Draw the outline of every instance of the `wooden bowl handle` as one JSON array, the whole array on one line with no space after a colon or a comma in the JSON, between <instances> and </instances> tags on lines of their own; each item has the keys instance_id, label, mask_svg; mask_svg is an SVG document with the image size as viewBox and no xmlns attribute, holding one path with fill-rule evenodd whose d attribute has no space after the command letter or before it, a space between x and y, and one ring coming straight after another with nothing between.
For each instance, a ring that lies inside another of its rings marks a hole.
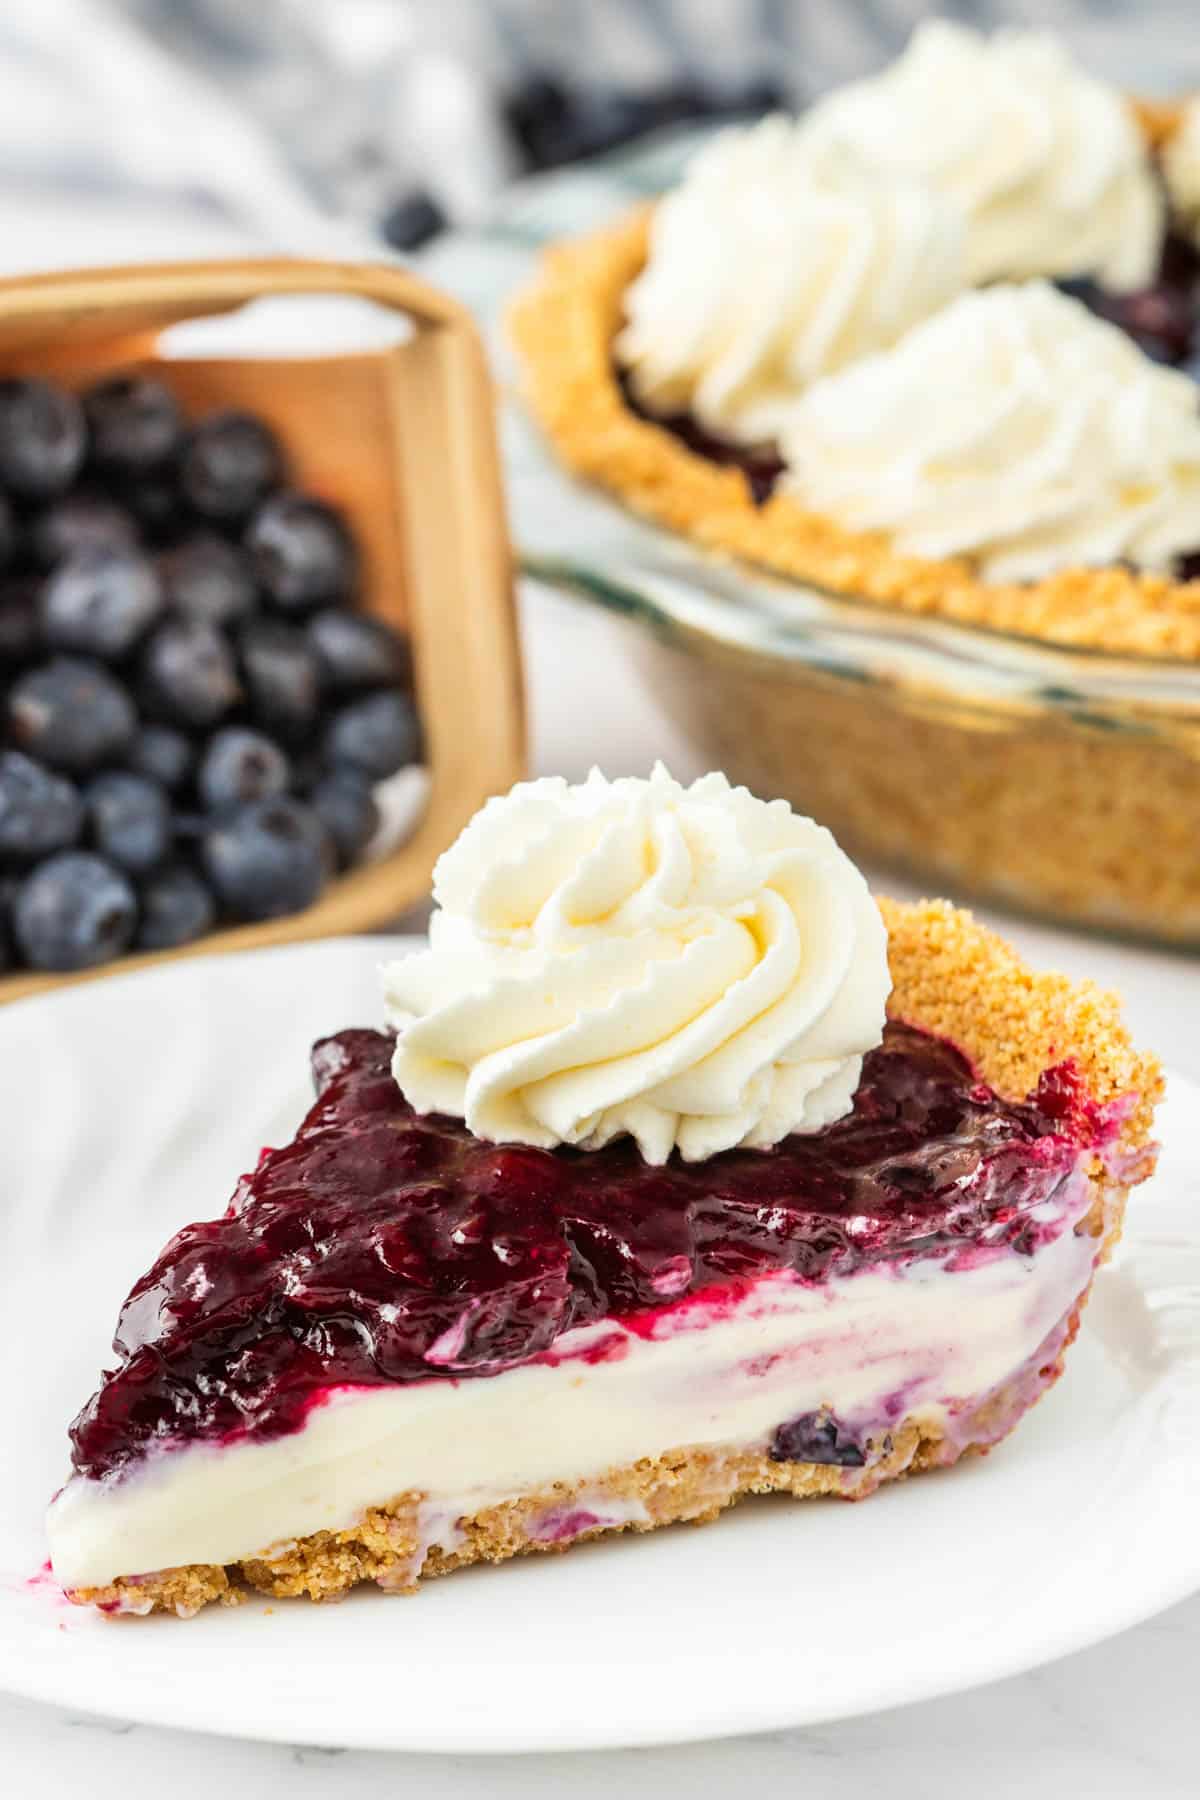
<instances>
[{"instance_id":1,"label":"wooden bowl handle","mask_svg":"<svg viewBox=\"0 0 1200 1800\"><path fill-rule=\"evenodd\" d=\"M0 316L18 307L26 318L68 319L73 325L111 332L113 309L162 313L164 323L176 312L180 318L230 310L267 295L317 293L348 295L373 301L405 315L424 328L456 324L476 329L467 309L402 267L375 263L333 262L281 257L271 258L116 267L0 279Z\"/></svg>"}]
</instances>

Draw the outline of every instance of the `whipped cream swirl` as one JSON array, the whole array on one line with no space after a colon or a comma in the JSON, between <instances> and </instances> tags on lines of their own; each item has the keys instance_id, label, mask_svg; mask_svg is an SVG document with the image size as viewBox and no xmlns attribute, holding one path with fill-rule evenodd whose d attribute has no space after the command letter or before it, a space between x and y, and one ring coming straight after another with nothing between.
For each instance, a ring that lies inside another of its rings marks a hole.
<instances>
[{"instance_id":1,"label":"whipped cream swirl","mask_svg":"<svg viewBox=\"0 0 1200 1800\"><path fill-rule=\"evenodd\" d=\"M1186 374L1157 365L1120 331L1046 283L1034 282L967 293L892 349L814 385L794 406L780 444L789 469L784 481L806 505L855 530L887 530L898 551L926 558L972 555L987 580L1035 580L1066 566L1129 562L1146 569L1167 569L1176 556L1200 544L1200 424L1194 383Z\"/></svg>"},{"instance_id":2,"label":"whipped cream swirl","mask_svg":"<svg viewBox=\"0 0 1200 1800\"><path fill-rule=\"evenodd\" d=\"M773 436L789 400L812 380L888 344L959 291L965 282L962 221L956 207L930 188L865 171L845 150L811 144L799 126L778 115L749 128L725 131L694 158L681 185L655 211L648 264L626 295L626 324L615 345L639 401L660 414L687 409L710 430L750 444Z\"/></svg>"},{"instance_id":3,"label":"whipped cream swirl","mask_svg":"<svg viewBox=\"0 0 1200 1800\"><path fill-rule=\"evenodd\" d=\"M905 53L880 75L837 89L810 111L803 129L815 142L846 146L870 166L930 183L959 204L967 219L967 256L971 283L1034 276L1094 276L1110 289L1135 289L1152 280L1164 232L1164 207L1148 149L1123 95L1079 69L1053 37L1036 32L1002 31L990 37L948 21L929 21L916 30Z\"/></svg>"},{"instance_id":4,"label":"whipped cream swirl","mask_svg":"<svg viewBox=\"0 0 1200 1800\"><path fill-rule=\"evenodd\" d=\"M715 773L683 788L659 765L649 779L606 780L596 770L582 786L548 778L519 785L479 813L437 865L429 949L383 971L388 1018L397 1030L394 1076L415 1110L460 1115L475 1135L489 1141L594 1148L630 1133L649 1162L663 1163L675 1147L691 1162L737 1145L769 1147L789 1133L816 1131L850 1110L865 1052L880 1042L889 987L885 927L862 876L825 830L779 801L767 804Z\"/></svg>"}]
</instances>

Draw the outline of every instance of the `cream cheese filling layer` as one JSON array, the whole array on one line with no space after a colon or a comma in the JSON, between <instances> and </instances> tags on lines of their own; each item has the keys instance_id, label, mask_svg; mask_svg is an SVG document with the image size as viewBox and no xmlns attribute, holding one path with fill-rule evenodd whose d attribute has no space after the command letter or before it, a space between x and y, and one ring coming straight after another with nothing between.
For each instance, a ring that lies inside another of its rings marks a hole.
<instances>
[{"instance_id":1,"label":"cream cheese filling layer","mask_svg":"<svg viewBox=\"0 0 1200 1800\"><path fill-rule=\"evenodd\" d=\"M936 1258L889 1270L878 1266L812 1287L781 1273L764 1278L736 1302L695 1299L661 1314L643 1336L612 1320L563 1335L549 1358L491 1377L330 1391L298 1431L270 1441L190 1445L162 1452L116 1481L73 1477L51 1506L48 1527L54 1573L68 1587L102 1586L116 1578L191 1564L226 1564L264 1553L273 1544L351 1525L367 1508L415 1492L444 1517L457 1519L558 1482L568 1486L676 1448L765 1445L784 1421L827 1406L851 1429L883 1428L905 1415L943 1423L1019 1371L1088 1284L1098 1242L1069 1228L1088 1207L1089 1183L1078 1173L1060 1191L1053 1208L1067 1207L1066 1229L1032 1258L965 1251L969 1266L952 1270Z\"/></svg>"}]
</instances>

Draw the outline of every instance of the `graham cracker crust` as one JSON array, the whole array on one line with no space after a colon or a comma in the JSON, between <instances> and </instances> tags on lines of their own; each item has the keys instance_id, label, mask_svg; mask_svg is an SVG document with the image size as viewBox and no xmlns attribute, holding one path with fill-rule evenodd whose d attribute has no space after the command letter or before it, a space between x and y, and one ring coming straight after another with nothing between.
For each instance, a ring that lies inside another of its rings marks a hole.
<instances>
[{"instance_id":1,"label":"graham cracker crust","mask_svg":"<svg viewBox=\"0 0 1200 1800\"><path fill-rule=\"evenodd\" d=\"M1093 1100L1102 1107L1128 1098L1118 1137L1120 1149L1144 1161L1152 1129L1154 1108L1163 1091L1163 1076L1157 1058L1135 1050L1122 1018L1120 997L1087 981L1075 981L1063 975L1032 970L1002 937L944 899L907 903L881 898L879 903L887 929L893 990L888 1003L888 1016L949 1039L970 1057L983 1079L1001 1096L1018 1101L1031 1093L1044 1071L1062 1062L1073 1062ZM1140 1180L1151 1171L1148 1164L1131 1178Z\"/></svg>"},{"instance_id":2,"label":"graham cracker crust","mask_svg":"<svg viewBox=\"0 0 1200 1800\"><path fill-rule=\"evenodd\" d=\"M863 1469L773 1460L761 1449L681 1448L613 1470L585 1482L553 1484L454 1521L450 1547L428 1542L422 1527L422 1495L407 1492L373 1508L344 1532L323 1531L229 1566L193 1565L140 1577L122 1577L107 1587L69 1590L73 1602L94 1605L113 1618L162 1611L187 1619L209 1604L239 1605L254 1591L278 1599L340 1600L359 1583L374 1582L387 1593L412 1594L423 1581L480 1563L501 1563L526 1554L561 1551L615 1532L644 1533L677 1523L708 1524L743 1499L775 1493L802 1500L819 1498L864 1499L888 1482L951 1465L966 1454L986 1454L1060 1376L1066 1350L1075 1335L1086 1293L1042 1348L1045 1356L990 1396L948 1436L933 1421L910 1415L891 1430ZM546 1536L546 1521L565 1529L560 1537Z\"/></svg>"},{"instance_id":3,"label":"graham cracker crust","mask_svg":"<svg viewBox=\"0 0 1200 1800\"><path fill-rule=\"evenodd\" d=\"M1200 583L1122 569L1071 568L1029 585L985 583L966 557L935 561L899 555L883 533L847 531L783 492L756 506L742 471L716 465L690 450L664 428L633 413L621 392L613 355L626 290L645 264L654 204L642 204L600 231L549 248L532 283L510 308L509 329L522 365L526 403L562 460L573 472L618 494L631 508L706 548L845 596L1063 645L1163 658L1200 659ZM1179 109L1142 102L1135 109L1151 143L1161 146L1178 123Z\"/></svg>"},{"instance_id":4,"label":"graham cracker crust","mask_svg":"<svg viewBox=\"0 0 1200 1800\"><path fill-rule=\"evenodd\" d=\"M917 877L1085 927L1187 943L1200 942L1200 863L1194 854L1200 819L1200 764L1193 726L1148 707L1129 716L1128 728L1106 729L1049 708L964 707L952 687L922 686L902 679L872 684L848 681L817 667L730 653L698 636L679 649L645 637L638 652L659 701L713 765L758 793L777 794L829 826L849 853L903 868Z\"/></svg>"}]
</instances>

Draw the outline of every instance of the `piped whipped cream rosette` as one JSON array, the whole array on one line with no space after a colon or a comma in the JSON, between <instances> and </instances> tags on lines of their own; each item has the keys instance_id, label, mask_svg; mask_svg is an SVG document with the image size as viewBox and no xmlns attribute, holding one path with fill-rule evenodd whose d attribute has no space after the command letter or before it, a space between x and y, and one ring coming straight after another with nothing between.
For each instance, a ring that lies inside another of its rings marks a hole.
<instances>
[{"instance_id":1,"label":"piped whipped cream rosette","mask_svg":"<svg viewBox=\"0 0 1200 1800\"><path fill-rule=\"evenodd\" d=\"M636 1139L646 1161L662 1163L675 1148L690 1162L736 1145L770 1147L790 1133L817 1131L850 1110L865 1052L880 1043L890 983L883 926L864 879L826 831L779 801L767 805L714 773L684 788L659 767L649 780L535 781L488 805L437 866L429 951L395 962L384 972L388 1018L399 1034L392 1068L413 1109L462 1117L473 1134L487 1140L595 1149L624 1133Z\"/></svg>"},{"instance_id":2,"label":"piped whipped cream rosette","mask_svg":"<svg viewBox=\"0 0 1200 1800\"><path fill-rule=\"evenodd\" d=\"M707 428L751 444L774 436L789 401L813 380L889 344L960 291L966 280L963 222L956 207L928 186L881 176L836 144L822 147L786 117L774 116L748 129L726 131L694 159L682 183L656 210L648 266L626 295L626 324L615 346L639 400L657 413L687 410Z\"/></svg>"},{"instance_id":3,"label":"piped whipped cream rosette","mask_svg":"<svg viewBox=\"0 0 1200 1800\"><path fill-rule=\"evenodd\" d=\"M1187 375L1155 364L1120 331L1046 283L1027 283L970 292L912 331L898 346L813 385L792 409L779 443L788 468L783 482L807 505L854 530L885 530L899 551L928 559L970 555L989 581L1028 581L1072 565L1107 565L1123 559L1145 569L1164 569L1200 540L1200 423L1194 383Z\"/></svg>"},{"instance_id":4,"label":"piped whipped cream rosette","mask_svg":"<svg viewBox=\"0 0 1200 1800\"><path fill-rule=\"evenodd\" d=\"M917 30L904 54L881 75L836 90L796 122L779 116L720 135L693 160L681 184L654 210L647 263L625 294L625 321L614 346L636 400L660 417L686 412L709 432L738 444L799 440L804 397L812 386L889 354L926 321L941 318L966 291L991 282L1053 277L1091 278L1111 290L1137 289L1153 279L1165 236L1165 199L1150 151L1123 94L1078 70L1054 38L1027 31L991 35L933 21ZM1175 187L1187 190L1192 159L1183 133L1175 150ZM1152 387L1130 351L1129 376L1144 396ZM1156 482L1152 469L1137 469L1129 479ZM1133 558L1157 567L1160 556Z\"/></svg>"},{"instance_id":5,"label":"piped whipped cream rosette","mask_svg":"<svg viewBox=\"0 0 1200 1800\"><path fill-rule=\"evenodd\" d=\"M959 206L966 222L966 251L971 283L1036 276L1092 276L1113 290L1136 289L1152 280L1164 232L1164 203L1148 148L1123 94L1079 69L1055 38L1038 32L1002 31L990 36L947 21L929 21L915 32L905 52L880 75L836 89L807 114L802 131L807 143L851 150L866 167L926 183Z\"/></svg>"}]
</instances>

